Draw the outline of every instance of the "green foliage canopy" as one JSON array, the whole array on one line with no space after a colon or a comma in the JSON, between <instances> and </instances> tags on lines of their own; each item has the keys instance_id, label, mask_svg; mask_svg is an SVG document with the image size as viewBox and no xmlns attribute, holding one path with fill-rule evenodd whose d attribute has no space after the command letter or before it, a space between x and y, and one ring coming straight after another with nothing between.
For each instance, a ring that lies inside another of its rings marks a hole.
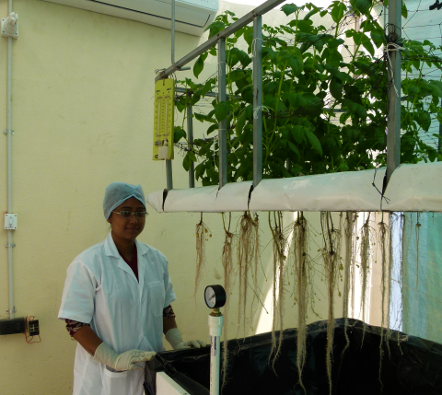
<instances>
[{"instance_id":1,"label":"green foliage canopy","mask_svg":"<svg viewBox=\"0 0 442 395\"><path fill-rule=\"evenodd\" d=\"M371 0L352 0L349 7L337 0L326 10L310 4L301 7L291 4L282 7L282 11L293 18L286 24L275 27L263 25L262 73L263 78L263 128L263 178L276 178L364 169L386 164L387 97L389 80L388 57L376 55L376 49L386 44L385 32L371 13L374 5ZM251 67L254 48L252 26L245 26L226 40L227 91L230 98L225 102L212 101L210 111L206 114L195 112L194 117L199 121L208 123L205 138L197 138L188 149L183 161L184 168L188 171L192 162L199 162L195 169L195 177L205 185L218 184L218 122L227 119L228 169L228 181L251 180L253 176L253 88ZM399 43L404 49L402 67L406 74L402 82L401 163L441 160L441 155L432 147L424 143L418 135L423 131L428 132L433 116L442 121L440 102L442 97L442 81L422 79L423 65L442 69L441 59L431 54L437 49L432 43L404 40ZM210 91L217 90L217 76L200 83L187 79L181 83L192 93L178 97L176 103L179 111L184 112L188 104L194 105ZM215 35L237 19L232 12L226 11L209 27L211 36ZM197 59L192 70L196 79L202 73L208 55L216 56L217 48L212 48ZM361 18L360 28L356 31L349 22L355 15ZM178 139L187 137L183 127L176 126L175 135ZM331 20L334 25L329 29L324 28ZM313 24L313 17L324 24Z\"/></svg>"}]
</instances>

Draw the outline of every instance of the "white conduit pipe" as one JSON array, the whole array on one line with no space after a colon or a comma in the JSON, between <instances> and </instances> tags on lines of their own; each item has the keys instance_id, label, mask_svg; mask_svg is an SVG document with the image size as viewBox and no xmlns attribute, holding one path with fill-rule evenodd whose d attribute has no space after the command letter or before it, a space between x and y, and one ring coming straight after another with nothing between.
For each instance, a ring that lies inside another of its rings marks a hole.
<instances>
[{"instance_id":1,"label":"white conduit pipe","mask_svg":"<svg viewBox=\"0 0 442 395\"><path fill-rule=\"evenodd\" d=\"M6 129L7 137L7 209L8 213L12 213L12 39L9 35L8 40L7 69L7 131ZM9 307L8 311L10 320L14 318L15 310L14 303L13 280L13 256L12 252L13 248L12 234L13 230L9 229L7 231L8 266L9 280L8 279L9 291ZM12 0L9 0L9 16L12 12Z\"/></svg>"},{"instance_id":2,"label":"white conduit pipe","mask_svg":"<svg viewBox=\"0 0 442 395\"><path fill-rule=\"evenodd\" d=\"M221 352L220 347L220 338L222 334L223 319L222 315L217 316L213 315L209 315L209 324L211 340L211 356L210 365L211 369L210 376L210 395L219 395L220 369L220 356Z\"/></svg>"}]
</instances>

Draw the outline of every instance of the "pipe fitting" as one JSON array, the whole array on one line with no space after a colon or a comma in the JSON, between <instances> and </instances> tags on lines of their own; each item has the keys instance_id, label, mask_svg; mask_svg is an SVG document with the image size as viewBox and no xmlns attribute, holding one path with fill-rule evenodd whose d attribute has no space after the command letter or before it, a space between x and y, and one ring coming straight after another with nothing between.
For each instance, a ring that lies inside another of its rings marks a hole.
<instances>
[{"instance_id":1,"label":"pipe fitting","mask_svg":"<svg viewBox=\"0 0 442 395\"><path fill-rule=\"evenodd\" d=\"M3 37L7 37L18 38L18 14L17 14L13 12L6 18L2 18L1 23L1 27L2 35Z\"/></svg>"}]
</instances>

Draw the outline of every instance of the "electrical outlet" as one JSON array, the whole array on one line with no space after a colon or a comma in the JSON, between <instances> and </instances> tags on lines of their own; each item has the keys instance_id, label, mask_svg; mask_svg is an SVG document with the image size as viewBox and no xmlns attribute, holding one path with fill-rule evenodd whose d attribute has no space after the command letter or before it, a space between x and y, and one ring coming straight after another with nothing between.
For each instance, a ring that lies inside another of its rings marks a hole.
<instances>
[{"instance_id":1,"label":"electrical outlet","mask_svg":"<svg viewBox=\"0 0 442 395\"><path fill-rule=\"evenodd\" d=\"M37 320L32 320L28 322L28 328L29 336L37 336L40 334L39 327L39 321Z\"/></svg>"},{"instance_id":2,"label":"electrical outlet","mask_svg":"<svg viewBox=\"0 0 442 395\"><path fill-rule=\"evenodd\" d=\"M0 335L14 334L19 333L23 333L25 329L25 318L16 318L14 319L10 319L0 320Z\"/></svg>"}]
</instances>

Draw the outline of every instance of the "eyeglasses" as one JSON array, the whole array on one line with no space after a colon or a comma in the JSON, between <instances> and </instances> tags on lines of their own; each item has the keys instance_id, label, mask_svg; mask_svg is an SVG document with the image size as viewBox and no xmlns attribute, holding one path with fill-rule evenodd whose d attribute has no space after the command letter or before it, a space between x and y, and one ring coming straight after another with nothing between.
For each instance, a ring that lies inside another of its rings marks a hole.
<instances>
[{"instance_id":1,"label":"eyeglasses","mask_svg":"<svg viewBox=\"0 0 442 395\"><path fill-rule=\"evenodd\" d=\"M126 211L122 211L118 212L115 211L111 212L119 215L124 218L128 218L134 215L138 218L145 218L146 215L148 215L148 213L143 211L137 212Z\"/></svg>"}]
</instances>

